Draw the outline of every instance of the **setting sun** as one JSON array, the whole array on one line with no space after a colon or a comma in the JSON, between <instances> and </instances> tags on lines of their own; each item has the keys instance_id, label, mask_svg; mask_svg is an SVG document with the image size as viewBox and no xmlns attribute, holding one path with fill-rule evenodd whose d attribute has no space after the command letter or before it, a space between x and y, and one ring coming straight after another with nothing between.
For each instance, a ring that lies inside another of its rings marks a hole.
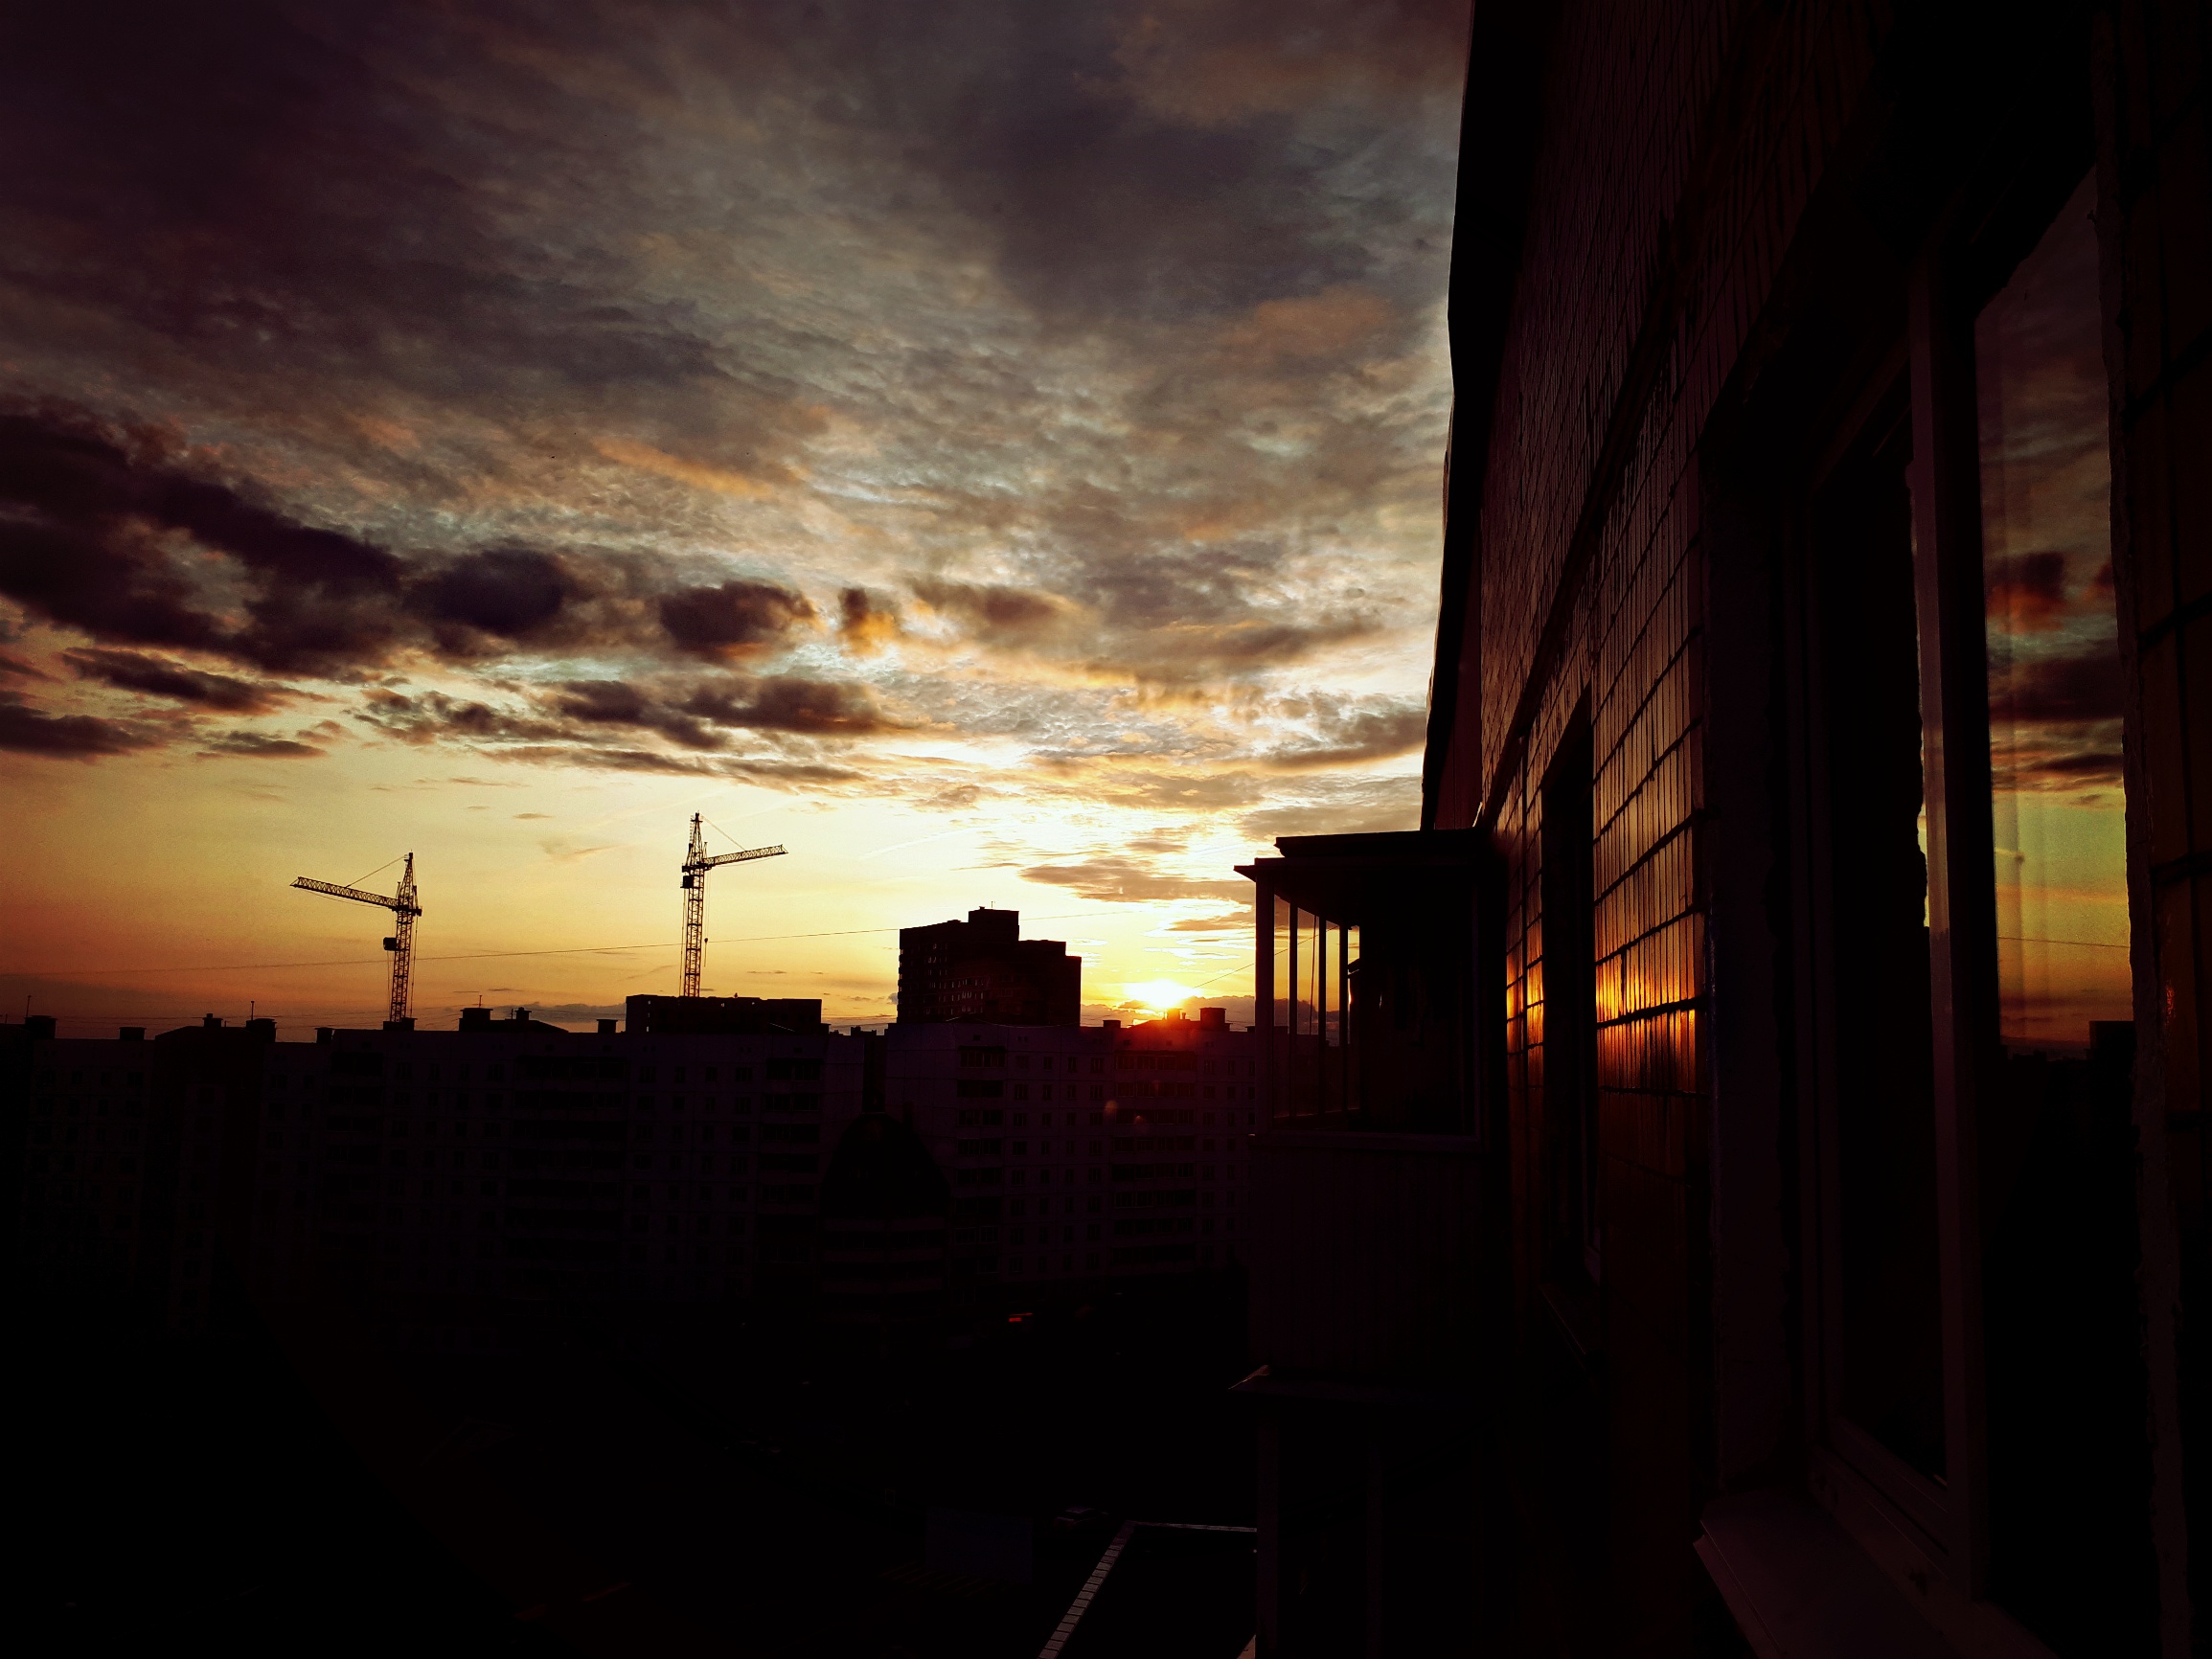
<instances>
[{"instance_id":1,"label":"setting sun","mask_svg":"<svg viewBox=\"0 0 2212 1659\"><path fill-rule=\"evenodd\" d=\"M1123 990L1127 1000L1152 1011L1163 1011L1178 1009L1187 1001L1198 994L1196 990L1173 980L1159 979L1137 983L1124 984Z\"/></svg>"}]
</instances>

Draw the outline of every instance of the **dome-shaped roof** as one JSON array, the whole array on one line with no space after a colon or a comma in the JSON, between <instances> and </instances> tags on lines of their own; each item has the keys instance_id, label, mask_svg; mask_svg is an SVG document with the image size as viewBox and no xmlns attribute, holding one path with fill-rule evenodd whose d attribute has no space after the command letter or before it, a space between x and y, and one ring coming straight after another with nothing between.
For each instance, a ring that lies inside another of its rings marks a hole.
<instances>
[{"instance_id":1,"label":"dome-shaped roof","mask_svg":"<svg viewBox=\"0 0 2212 1659\"><path fill-rule=\"evenodd\" d=\"M832 1155L821 1188L821 1213L824 1217L871 1218L943 1214L949 1208L949 1185L921 1138L906 1124L880 1112L865 1114L850 1125Z\"/></svg>"}]
</instances>

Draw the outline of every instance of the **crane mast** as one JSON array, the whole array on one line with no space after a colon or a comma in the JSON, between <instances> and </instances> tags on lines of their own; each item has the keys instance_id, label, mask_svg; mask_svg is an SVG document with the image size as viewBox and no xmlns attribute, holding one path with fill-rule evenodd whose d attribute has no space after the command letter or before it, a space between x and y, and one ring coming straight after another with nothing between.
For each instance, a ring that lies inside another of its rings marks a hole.
<instances>
[{"instance_id":1,"label":"crane mast","mask_svg":"<svg viewBox=\"0 0 2212 1659\"><path fill-rule=\"evenodd\" d=\"M397 1021L412 1019L412 936L416 918L420 915L413 868L412 852L407 853L396 893L394 935L383 940L383 946L392 956L388 1018Z\"/></svg>"},{"instance_id":2,"label":"crane mast","mask_svg":"<svg viewBox=\"0 0 2212 1659\"><path fill-rule=\"evenodd\" d=\"M383 948L392 956L388 1019L396 1023L411 1020L412 938L415 920L422 914L414 875L412 852L406 854L396 894L388 896L303 876L291 883L295 888L390 909L395 913L395 933L382 941Z\"/></svg>"},{"instance_id":3,"label":"crane mast","mask_svg":"<svg viewBox=\"0 0 2212 1659\"><path fill-rule=\"evenodd\" d=\"M679 996L694 999L701 994L705 886L703 870L697 868L705 858L701 815L693 815L689 845L683 869L682 885L684 908L682 959Z\"/></svg>"},{"instance_id":4,"label":"crane mast","mask_svg":"<svg viewBox=\"0 0 2212 1659\"><path fill-rule=\"evenodd\" d=\"M679 995L688 998L700 997L703 961L706 872L718 866L787 854L784 847L779 845L713 855L706 853L701 815L694 813L689 843L682 870L681 886L684 899L683 948Z\"/></svg>"}]
</instances>

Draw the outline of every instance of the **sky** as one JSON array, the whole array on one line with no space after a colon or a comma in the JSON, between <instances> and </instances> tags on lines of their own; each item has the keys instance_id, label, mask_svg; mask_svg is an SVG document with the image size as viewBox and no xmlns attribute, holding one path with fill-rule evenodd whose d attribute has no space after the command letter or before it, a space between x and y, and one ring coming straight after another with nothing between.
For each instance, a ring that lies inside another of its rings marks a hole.
<instances>
[{"instance_id":1,"label":"sky","mask_svg":"<svg viewBox=\"0 0 2212 1659\"><path fill-rule=\"evenodd\" d=\"M1284 833L1414 828L1438 569L1448 378L1444 314L1466 10L1426 0L1167 0L1158 4L79 4L0 19L0 1011L56 1014L68 1034L253 1011L291 1027L381 1018L383 913L289 889L296 875L388 890L411 850L422 893L415 1012L433 1029L479 999L575 1024L677 983L678 865L694 811L716 847L787 847L711 878L705 989L718 994L819 996L835 1021L892 1018L897 930L993 905L1084 956L1086 1018L1203 1002L1249 1011L1249 886L1232 872Z\"/></svg>"}]
</instances>

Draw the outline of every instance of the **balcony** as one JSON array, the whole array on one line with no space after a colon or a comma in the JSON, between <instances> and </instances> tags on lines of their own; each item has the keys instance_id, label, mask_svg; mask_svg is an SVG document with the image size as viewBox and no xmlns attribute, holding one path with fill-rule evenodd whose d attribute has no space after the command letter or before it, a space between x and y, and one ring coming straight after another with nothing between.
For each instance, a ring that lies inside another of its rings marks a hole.
<instances>
[{"instance_id":1,"label":"balcony","mask_svg":"<svg viewBox=\"0 0 2212 1659\"><path fill-rule=\"evenodd\" d=\"M1456 831L1285 838L1278 857L1240 868L1256 885L1256 1010L1263 1125L1251 1144L1250 1332L1257 1368L1235 1391L1256 1410L1260 1457L1259 1649L1280 1659L1321 1653L1462 1650L1469 1641L1461 1534L1472 1509L1475 1398L1487 1293L1503 1254L1485 1239L1502 1210L1486 1193L1500 1164L1487 1154L1486 1078L1501 1061L1484 1041L1477 1010L1502 1006L1502 986L1484 985L1487 855L1480 834Z\"/></svg>"}]
</instances>

